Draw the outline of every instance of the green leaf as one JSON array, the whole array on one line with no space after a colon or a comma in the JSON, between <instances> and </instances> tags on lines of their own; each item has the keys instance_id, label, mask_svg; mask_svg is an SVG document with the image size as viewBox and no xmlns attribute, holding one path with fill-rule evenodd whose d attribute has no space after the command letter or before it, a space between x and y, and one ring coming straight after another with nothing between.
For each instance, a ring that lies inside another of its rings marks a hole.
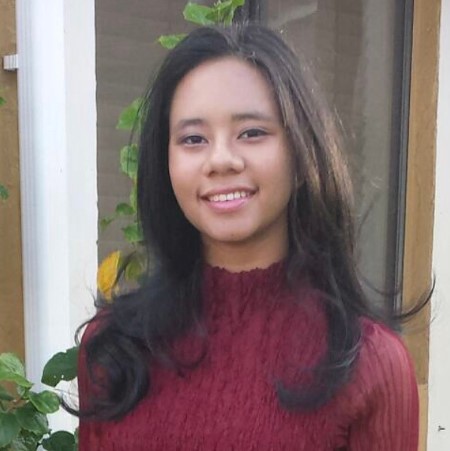
<instances>
[{"instance_id":1,"label":"green leaf","mask_svg":"<svg viewBox=\"0 0 450 451\"><path fill-rule=\"evenodd\" d=\"M1 384L0 387L0 400L6 401L10 401L14 399L14 398Z\"/></svg>"},{"instance_id":2,"label":"green leaf","mask_svg":"<svg viewBox=\"0 0 450 451\"><path fill-rule=\"evenodd\" d=\"M39 393L31 392L29 394L29 399L36 409L40 412L44 414L50 414L55 412L59 409L60 405L60 401L57 395L50 391L47 390Z\"/></svg>"},{"instance_id":3,"label":"green leaf","mask_svg":"<svg viewBox=\"0 0 450 451\"><path fill-rule=\"evenodd\" d=\"M218 24L229 25L233 22L233 18L237 8L238 8L246 2L243 0L228 0L224 2L220 1L216 2L212 8L211 15L208 17Z\"/></svg>"},{"instance_id":4,"label":"green leaf","mask_svg":"<svg viewBox=\"0 0 450 451\"><path fill-rule=\"evenodd\" d=\"M5 371L3 371L0 367L0 381L7 381L12 382L22 387L26 388L30 388L34 385L33 384L25 378L16 374Z\"/></svg>"},{"instance_id":5,"label":"green leaf","mask_svg":"<svg viewBox=\"0 0 450 451\"><path fill-rule=\"evenodd\" d=\"M141 242L143 239L142 232L138 224L134 223L122 229L124 233L125 237L125 238L128 242L133 244Z\"/></svg>"},{"instance_id":6,"label":"green leaf","mask_svg":"<svg viewBox=\"0 0 450 451\"><path fill-rule=\"evenodd\" d=\"M10 371L21 376L25 377L25 371L24 366L20 359L16 355L12 353L4 353L0 355L0 367L6 368Z\"/></svg>"},{"instance_id":7,"label":"green leaf","mask_svg":"<svg viewBox=\"0 0 450 451\"><path fill-rule=\"evenodd\" d=\"M120 165L122 172L134 181L137 179L138 159L138 148L136 144L132 144L123 147L120 152Z\"/></svg>"},{"instance_id":8,"label":"green leaf","mask_svg":"<svg viewBox=\"0 0 450 451\"><path fill-rule=\"evenodd\" d=\"M37 410L35 406L29 402L16 410L15 413L16 418L21 427L26 430L34 433L42 435L48 432L48 423L47 418L45 414Z\"/></svg>"},{"instance_id":9,"label":"green leaf","mask_svg":"<svg viewBox=\"0 0 450 451\"><path fill-rule=\"evenodd\" d=\"M116 216L109 216L111 217L106 217L101 219L99 223L101 231L103 232L116 218Z\"/></svg>"},{"instance_id":10,"label":"green leaf","mask_svg":"<svg viewBox=\"0 0 450 451\"><path fill-rule=\"evenodd\" d=\"M138 123L139 116L139 112L142 102L142 98L136 99L128 106L121 112L116 128L126 130L132 130Z\"/></svg>"},{"instance_id":11,"label":"green leaf","mask_svg":"<svg viewBox=\"0 0 450 451\"><path fill-rule=\"evenodd\" d=\"M8 189L4 186L0 184L0 199L4 200L8 199L9 195L9 193Z\"/></svg>"},{"instance_id":12,"label":"green leaf","mask_svg":"<svg viewBox=\"0 0 450 451\"><path fill-rule=\"evenodd\" d=\"M58 431L50 435L49 439L43 439L42 444L43 448L49 451L75 451L75 439L74 435L66 431Z\"/></svg>"},{"instance_id":13,"label":"green leaf","mask_svg":"<svg viewBox=\"0 0 450 451\"><path fill-rule=\"evenodd\" d=\"M215 22L208 17L212 10L212 8L207 6L196 4L197 3L188 2L184 9L183 14L186 21L192 22L198 25L213 25Z\"/></svg>"},{"instance_id":14,"label":"green leaf","mask_svg":"<svg viewBox=\"0 0 450 451\"><path fill-rule=\"evenodd\" d=\"M28 399L28 394L31 388L32 387L22 387L18 385L16 388L17 394L18 394L20 398L24 399Z\"/></svg>"},{"instance_id":15,"label":"green leaf","mask_svg":"<svg viewBox=\"0 0 450 451\"><path fill-rule=\"evenodd\" d=\"M39 442L43 434L38 435L31 433L27 431L21 431L18 437L12 441L8 449L15 451L35 451L38 447Z\"/></svg>"},{"instance_id":16,"label":"green leaf","mask_svg":"<svg viewBox=\"0 0 450 451\"><path fill-rule=\"evenodd\" d=\"M222 1L218 0L211 9L211 13L207 17L212 20L218 24L231 25L235 12L237 8L244 5L245 0L232 0Z\"/></svg>"},{"instance_id":17,"label":"green leaf","mask_svg":"<svg viewBox=\"0 0 450 451\"><path fill-rule=\"evenodd\" d=\"M239 7L244 5L245 1L246 0L228 0L222 1L224 0L219 0L214 4L213 9L220 10L218 11L225 10L232 8L236 9Z\"/></svg>"},{"instance_id":18,"label":"green leaf","mask_svg":"<svg viewBox=\"0 0 450 451\"><path fill-rule=\"evenodd\" d=\"M73 380L77 374L78 346L69 349L64 352L60 352L54 355L47 363L44 368L41 380L44 384L54 387L62 380L69 381Z\"/></svg>"},{"instance_id":19,"label":"green leaf","mask_svg":"<svg viewBox=\"0 0 450 451\"><path fill-rule=\"evenodd\" d=\"M172 49L178 45L186 36L186 34L181 34L162 35L158 38L158 42L159 42L161 46L167 49Z\"/></svg>"},{"instance_id":20,"label":"green leaf","mask_svg":"<svg viewBox=\"0 0 450 451\"><path fill-rule=\"evenodd\" d=\"M132 215L136 213L135 209L129 204L127 203L121 203L117 205L116 208L115 212L117 216L127 216Z\"/></svg>"},{"instance_id":21,"label":"green leaf","mask_svg":"<svg viewBox=\"0 0 450 451\"><path fill-rule=\"evenodd\" d=\"M221 20L223 24L227 25L231 25L237 8L238 8L244 5L245 1L246 0L231 0L227 3L230 3L229 7L224 10L222 14Z\"/></svg>"},{"instance_id":22,"label":"green leaf","mask_svg":"<svg viewBox=\"0 0 450 451\"><path fill-rule=\"evenodd\" d=\"M0 97L0 106L4 105L6 102L4 98L2 97Z\"/></svg>"},{"instance_id":23,"label":"green leaf","mask_svg":"<svg viewBox=\"0 0 450 451\"><path fill-rule=\"evenodd\" d=\"M132 207L136 212L137 210L137 186L136 182L135 182L131 191L129 199Z\"/></svg>"},{"instance_id":24,"label":"green leaf","mask_svg":"<svg viewBox=\"0 0 450 451\"><path fill-rule=\"evenodd\" d=\"M0 447L4 447L8 445L18 436L20 429L20 425L17 420L13 413L0 413Z\"/></svg>"},{"instance_id":25,"label":"green leaf","mask_svg":"<svg viewBox=\"0 0 450 451\"><path fill-rule=\"evenodd\" d=\"M20 386L27 388L30 388L33 384L25 378L25 372L24 367L22 363L18 357L11 353L4 353L0 355L0 381L6 381L13 382Z\"/></svg>"},{"instance_id":26,"label":"green leaf","mask_svg":"<svg viewBox=\"0 0 450 451\"><path fill-rule=\"evenodd\" d=\"M145 269L145 263L142 258L142 256L135 252L134 255L130 259L125 269L125 276L126 280L131 281L137 281L143 273Z\"/></svg>"}]
</instances>

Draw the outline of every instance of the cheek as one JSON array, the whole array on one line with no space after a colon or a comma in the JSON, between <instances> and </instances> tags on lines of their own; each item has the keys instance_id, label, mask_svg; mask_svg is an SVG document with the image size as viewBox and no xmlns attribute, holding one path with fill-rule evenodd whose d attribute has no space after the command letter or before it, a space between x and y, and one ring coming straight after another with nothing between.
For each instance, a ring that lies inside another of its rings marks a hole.
<instances>
[{"instance_id":1,"label":"cheek","mask_svg":"<svg viewBox=\"0 0 450 451\"><path fill-rule=\"evenodd\" d=\"M168 165L170 181L176 198L179 204L180 202L180 196L183 192L183 186L185 182L183 180L183 171L181 171L181 166L179 160L169 149Z\"/></svg>"},{"instance_id":2,"label":"cheek","mask_svg":"<svg viewBox=\"0 0 450 451\"><path fill-rule=\"evenodd\" d=\"M270 175L267 175L267 179L273 180L274 188L278 190L280 196L286 197L290 197L294 189L293 176L293 166L291 157L284 148L281 152L282 157L275 158L270 162L268 166Z\"/></svg>"},{"instance_id":3,"label":"cheek","mask_svg":"<svg viewBox=\"0 0 450 451\"><path fill-rule=\"evenodd\" d=\"M290 167L285 167L285 170L280 172L280 176L276 190L276 194L274 194L274 200L278 205L276 208L279 210L284 210L287 208L294 191L294 184L292 180L291 169Z\"/></svg>"},{"instance_id":4,"label":"cheek","mask_svg":"<svg viewBox=\"0 0 450 451\"><path fill-rule=\"evenodd\" d=\"M168 157L168 168L169 172L170 180L174 189L181 184L183 184L183 162L180 153L172 149L169 144Z\"/></svg>"},{"instance_id":5,"label":"cheek","mask_svg":"<svg viewBox=\"0 0 450 451\"><path fill-rule=\"evenodd\" d=\"M179 156L169 150L169 163L168 167L170 180L175 197L181 209L186 216L187 216L190 203L195 200L195 189L194 182L195 178L189 169L189 165Z\"/></svg>"}]
</instances>

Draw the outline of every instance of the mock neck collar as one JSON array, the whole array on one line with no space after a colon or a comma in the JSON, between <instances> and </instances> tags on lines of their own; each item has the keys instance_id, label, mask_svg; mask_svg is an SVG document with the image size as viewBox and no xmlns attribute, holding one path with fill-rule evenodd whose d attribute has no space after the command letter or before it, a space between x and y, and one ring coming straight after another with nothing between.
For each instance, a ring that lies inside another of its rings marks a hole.
<instances>
[{"instance_id":1,"label":"mock neck collar","mask_svg":"<svg viewBox=\"0 0 450 451\"><path fill-rule=\"evenodd\" d=\"M203 283L203 300L207 315L220 316L230 316L233 321L240 321L257 310L273 308L280 299L288 297L289 293L286 275L286 260L271 264L268 268L257 268L246 271L232 272L224 268L205 265Z\"/></svg>"}]
</instances>

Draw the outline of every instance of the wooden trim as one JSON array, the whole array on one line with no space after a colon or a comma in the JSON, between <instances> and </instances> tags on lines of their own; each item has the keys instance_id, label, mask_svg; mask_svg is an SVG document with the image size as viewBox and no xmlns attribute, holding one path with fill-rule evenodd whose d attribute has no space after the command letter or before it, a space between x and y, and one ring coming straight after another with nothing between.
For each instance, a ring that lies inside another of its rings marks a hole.
<instances>
[{"instance_id":1,"label":"wooden trim","mask_svg":"<svg viewBox=\"0 0 450 451\"><path fill-rule=\"evenodd\" d=\"M403 285L402 296L404 309L408 310L430 289L431 281L435 179L435 158L437 99L439 26L441 0L414 0L411 79L407 173L405 231L405 239L403 267ZM428 412L428 382L430 309L427 307L413 319L406 329L405 340L416 365L416 372L420 390L421 415L420 450L426 450L426 439Z\"/></svg>"},{"instance_id":2,"label":"wooden trim","mask_svg":"<svg viewBox=\"0 0 450 451\"><path fill-rule=\"evenodd\" d=\"M8 188L10 196L7 201L0 201L0 352L15 352L24 357L24 336L22 276L21 241L20 188L18 119L17 92L17 78L16 73L4 71L0 66L0 93L7 103L0 108L0 182ZM16 50L15 0L0 0L0 55L15 54Z\"/></svg>"}]
</instances>

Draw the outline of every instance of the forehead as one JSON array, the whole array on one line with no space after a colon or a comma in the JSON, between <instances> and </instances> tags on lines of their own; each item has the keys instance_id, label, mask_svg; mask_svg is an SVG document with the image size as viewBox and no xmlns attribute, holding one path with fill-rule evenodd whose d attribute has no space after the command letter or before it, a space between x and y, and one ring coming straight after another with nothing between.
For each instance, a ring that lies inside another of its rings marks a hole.
<instances>
[{"instance_id":1,"label":"forehead","mask_svg":"<svg viewBox=\"0 0 450 451\"><path fill-rule=\"evenodd\" d=\"M170 115L171 121L193 115L201 117L220 113L237 114L248 111L257 111L278 116L277 109L271 86L259 69L250 63L234 57L227 57L205 62L192 70L182 79L176 88L172 102Z\"/></svg>"}]
</instances>

